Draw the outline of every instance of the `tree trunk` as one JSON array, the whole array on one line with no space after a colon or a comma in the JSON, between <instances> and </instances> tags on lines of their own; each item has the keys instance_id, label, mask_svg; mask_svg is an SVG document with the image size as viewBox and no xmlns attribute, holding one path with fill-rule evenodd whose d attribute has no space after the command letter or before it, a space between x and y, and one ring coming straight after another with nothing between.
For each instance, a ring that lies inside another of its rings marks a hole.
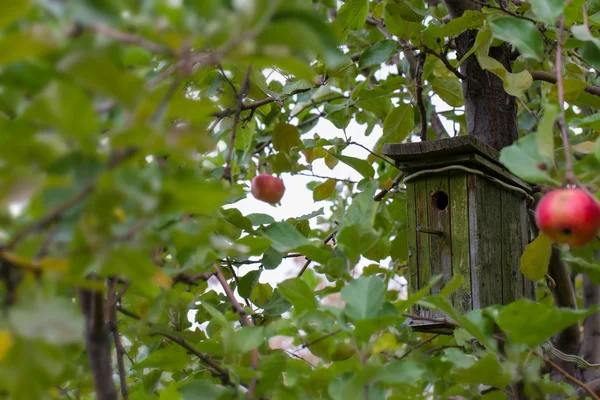
<instances>
[{"instance_id":1,"label":"tree trunk","mask_svg":"<svg viewBox=\"0 0 600 400\"><path fill-rule=\"evenodd\" d=\"M488 145L499 150L512 144L518 137L518 131L516 101L514 97L507 94L504 89L502 80L495 75L481 68L475 56L473 54L461 64L460 70L462 74L468 77L462 83L468 134L473 135ZM477 30L469 30L464 32L456 38L457 58L461 59L471 48L475 41ZM473 2L466 0L444 0L453 19L459 17L468 9L480 9L480 6ZM499 61L510 73L510 46L505 43L500 46L490 48L489 56Z\"/></svg>"}]
</instances>

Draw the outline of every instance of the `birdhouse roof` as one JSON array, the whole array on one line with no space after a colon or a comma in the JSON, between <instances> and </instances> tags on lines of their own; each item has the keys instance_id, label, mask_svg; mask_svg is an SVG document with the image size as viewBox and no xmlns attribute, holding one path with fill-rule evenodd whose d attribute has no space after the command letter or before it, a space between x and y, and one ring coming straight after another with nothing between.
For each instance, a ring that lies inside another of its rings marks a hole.
<instances>
[{"instance_id":1,"label":"birdhouse roof","mask_svg":"<svg viewBox=\"0 0 600 400\"><path fill-rule=\"evenodd\" d=\"M411 173L423 170L445 167L451 165L460 165L479 170L490 175L528 191L532 190L527 183L509 172L499 160L499 152L471 135L467 135L431 141L408 143L392 143L383 145L383 154L394 160L399 168L407 173Z\"/></svg>"}]
</instances>

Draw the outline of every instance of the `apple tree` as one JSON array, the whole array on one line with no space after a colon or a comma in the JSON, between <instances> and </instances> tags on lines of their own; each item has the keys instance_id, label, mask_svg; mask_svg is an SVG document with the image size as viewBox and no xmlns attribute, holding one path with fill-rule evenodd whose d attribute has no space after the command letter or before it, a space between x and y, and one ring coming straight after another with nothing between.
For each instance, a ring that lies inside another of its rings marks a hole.
<instances>
[{"instance_id":1,"label":"apple tree","mask_svg":"<svg viewBox=\"0 0 600 400\"><path fill-rule=\"evenodd\" d=\"M383 143L416 142L471 134L500 152L500 160L510 171L532 185L537 202L548 192L567 187L581 191L598 207L600 164L600 4L595 0L84 0L0 0L0 303L0 397L10 399L427 399L600 398L600 359L600 241L594 235L581 247L555 242L533 225L534 236L521 261L522 272L537 284L537 298L460 313L446 300L461 279L458 275L436 296L424 289L413 294L397 283L407 274L406 196L400 171L382 153ZM251 182L257 175L277 175L287 186L281 205L300 200L289 197L294 179L304 176L303 188L314 202L314 213L277 216L278 205L271 206L251 197ZM455 328L449 336L414 332L408 325L411 305L442 311ZM247 212L247 200L266 205L265 212ZM337 174L341 166L353 171L359 180ZM589 229L596 222L588 217L581 222ZM275 282L265 280L266 275L281 277Z\"/></svg>"}]
</instances>

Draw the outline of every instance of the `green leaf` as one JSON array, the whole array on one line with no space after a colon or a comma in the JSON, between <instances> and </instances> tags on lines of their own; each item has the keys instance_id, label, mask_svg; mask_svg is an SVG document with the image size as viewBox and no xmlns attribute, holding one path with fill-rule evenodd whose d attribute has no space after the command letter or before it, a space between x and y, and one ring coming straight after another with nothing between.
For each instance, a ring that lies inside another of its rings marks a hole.
<instances>
[{"instance_id":1,"label":"green leaf","mask_svg":"<svg viewBox=\"0 0 600 400\"><path fill-rule=\"evenodd\" d=\"M558 106L554 103L546 102L543 107L544 113L538 125L537 140L538 149L540 156L548 159L551 165L554 163L554 124L558 116L559 111Z\"/></svg>"},{"instance_id":2,"label":"green leaf","mask_svg":"<svg viewBox=\"0 0 600 400\"><path fill-rule=\"evenodd\" d=\"M385 119L383 127L383 135L379 142L382 143L400 143L410 134L414 127L414 113L412 105L408 104L401 104L390 112Z\"/></svg>"},{"instance_id":3,"label":"green leaf","mask_svg":"<svg viewBox=\"0 0 600 400\"><path fill-rule=\"evenodd\" d=\"M600 161L600 139L599 137L596 141L594 148L594 155L597 160Z\"/></svg>"},{"instance_id":4,"label":"green leaf","mask_svg":"<svg viewBox=\"0 0 600 400\"><path fill-rule=\"evenodd\" d=\"M406 360L398 361L394 361L384 366L381 371L377 374L376 379L381 382L389 384L419 385L419 380L424 378L426 371L423 364L418 363L410 358Z\"/></svg>"},{"instance_id":5,"label":"green leaf","mask_svg":"<svg viewBox=\"0 0 600 400\"><path fill-rule=\"evenodd\" d=\"M31 29L15 33L8 34L0 37L0 67L15 62L43 56L54 51L59 47L52 35L44 26L39 29Z\"/></svg>"},{"instance_id":6,"label":"green leaf","mask_svg":"<svg viewBox=\"0 0 600 400\"><path fill-rule=\"evenodd\" d=\"M400 47L397 41L393 40L386 39L378 42L364 51L360 56L358 65L360 69L364 69L373 66L379 65L387 61L391 55L399 51Z\"/></svg>"},{"instance_id":7,"label":"green leaf","mask_svg":"<svg viewBox=\"0 0 600 400\"><path fill-rule=\"evenodd\" d=\"M0 0L0 31L6 27L13 22L25 15L31 8L33 1L31 0L22 0L16 1L4 0Z\"/></svg>"},{"instance_id":8,"label":"green leaf","mask_svg":"<svg viewBox=\"0 0 600 400\"><path fill-rule=\"evenodd\" d=\"M441 78L437 78L432 82L431 86L433 91L443 100L449 105L453 107L462 107L464 104L462 93L462 86L460 82L457 78L453 77L443 77Z\"/></svg>"},{"instance_id":9,"label":"green leaf","mask_svg":"<svg viewBox=\"0 0 600 400\"><path fill-rule=\"evenodd\" d=\"M169 176L163 181L162 206L167 211L196 213L201 215L205 215L223 206L226 200L231 194L225 187L221 181L207 179L190 171L184 171L182 170L171 176Z\"/></svg>"},{"instance_id":10,"label":"green leaf","mask_svg":"<svg viewBox=\"0 0 600 400\"><path fill-rule=\"evenodd\" d=\"M483 384L498 387L505 387L511 383L511 371L507 365L501 363L496 354L492 353L487 353L468 368L456 368L452 370L452 377L458 382L465 384L470 384L474 385Z\"/></svg>"},{"instance_id":11,"label":"green leaf","mask_svg":"<svg viewBox=\"0 0 600 400\"><path fill-rule=\"evenodd\" d=\"M500 162L506 166L512 173L529 182L534 183L543 183L553 181L547 171L538 168L538 164L542 163L547 164L548 160L542 157L538 151L537 138L537 134L530 134L523 137L508 147L503 148L500 153Z\"/></svg>"},{"instance_id":12,"label":"green leaf","mask_svg":"<svg viewBox=\"0 0 600 400\"><path fill-rule=\"evenodd\" d=\"M278 222L265 227L262 232L262 234L273 241L273 248L284 253L310 243L306 237L305 237L297 230L293 226L286 222Z\"/></svg>"},{"instance_id":13,"label":"green leaf","mask_svg":"<svg viewBox=\"0 0 600 400\"><path fill-rule=\"evenodd\" d=\"M119 69L110 61L106 58L98 54L88 53L72 53L59 63L59 69L79 82L90 89L99 91L120 101L126 106L133 107L139 98L143 95L144 91L143 83L136 75Z\"/></svg>"},{"instance_id":14,"label":"green leaf","mask_svg":"<svg viewBox=\"0 0 600 400\"><path fill-rule=\"evenodd\" d=\"M346 156L331 152L328 152L331 156L341 161L354 169L361 174L364 178L374 178L374 170L372 166L368 161L352 157Z\"/></svg>"},{"instance_id":15,"label":"green leaf","mask_svg":"<svg viewBox=\"0 0 600 400\"><path fill-rule=\"evenodd\" d=\"M72 302L65 298L53 297L55 298L44 298L38 297L32 302L23 304L19 304L13 308L9 309L8 319L13 329L19 336L30 339L41 339L54 345L63 345L82 342L83 336L83 332L84 322L81 314L77 308Z\"/></svg>"},{"instance_id":16,"label":"green leaf","mask_svg":"<svg viewBox=\"0 0 600 400\"><path fill-rule=\"evenodd\" d=\"M272 294L271 298L268 301L263 307L266 314L273 315L280 315L288 311L292 305L281 293L279 289L275 289Z\"/></svg>"},{"instance_id":17,"label":"green leaf","mask_svg":"<svg viewBox=\"0 0 600 400\"><path fill-rule=\"evenodd\" d=\"M553 335L574 324L597 311L597 308L585 310L577 310L566 308L558 308L542 303L537 303L525 298L522 298L502 308L496 319L498 326L506 333L508 338L513 342L530 346L539 346Z\"/></svg>"},{"instance_id":18,"label":"green leaf","mask_svg":"<svg viewBox=\"0 0 600 400\"><path fill-rule=\"evenodd\" d=\"M345 312L347 316L356 321L374 318L379 314L384 302L384 295L385 289L383 281L379 278L375 276L361 277L346 285L341 292L342 298L346 303Z\"/></svg>"},{"instance_id":19,"label":"green leaf","mask_svg":"<svg viewBox=\"0 0 600 400\"><path fill-rule=\"evenodd\" d=\"M565 6L565 0L530 0L531 10L536 16L540 20L545 24L549 26L554 26L558 18L562 13Z\"/></svg>"},{"instance_id":20,"label":"green leaf","mask_svg":"<svg viewBox=\"0 0 600 400\"><path fill-rule=\"evenodd\" d=\"M295 308L299 311L314 309L318 308L318 303L313 292L305 281L299 278L291 278L279 283L278 288L283 296L290 301Z\"/></svg>"},{"instance_id":21,"label":"green leaf","mask_svg":"<svg viewBox=\"0 0 600 400\"><path fill-rule=\"evenodd\" d=\"M273 147L278 151L288 151L296 146L302 146L302 143L300 139L300 133L297 127L283 122L279 122L275 127L273 131L272 138Z\"/></svg>"},{"instance_id":22,"label":"green leaf","mask_svg":"<svg viewBox=\"0 0 600 400\"><path fill-rule=\"evenodd\" d=\"M319 201L327 199L331 197L335 191L336 185L336 181L332 179L328 179L328 180L321 184L316 187L313 192L313 201Z\"/></svg>"},{"instance_id":23,"label":"green leaf","mask_svg":"<svg viewBox=\"0 0 600 400\"><path fill-rule=\"evenodd\" d=\"M525 277L535 282L543 278L547 272L552 250L552 240L540 232L540 234L530 243L526 247L520 261L520 271Z\"/></svg>"},{"instance_id":24,"label":"green leaf","mask_svg":"<svg viewBox=\"0 0 600 400\"><path fill-rule=\"evenodd\" d=\"M340 24L344 33L362 28L366 21L369 10L369 4L368 0L347 0L340 8L338 12L337 20Z\"/></svg>"},{"instance_id":25,"label":"green leaf","mask_svg":"<svg viewBox=\"0 0 600 400\"><path fill-rule=\"evenodd\" d=\"M254 270L247 273L239 279L238 294L243 298L250 298L252 292L261 275L261 270Z\"/></svg>"},{"instance_id":26,"label":"green leaf","mask_svg":"<svg viewBox=\"0 0 600 400\"><path fill-rule=\"evenodd\" d=\"M490 24L494 37L512 44L517 47L521 55L527 58L531 58L540 61L544 58L544 53L543 38L535 25L527 20L514 17L506 16L492 19Z\"/></svg>"},{"instance_id":27,"label":"green leaf","mask_svg":"<svg viewBox=\"0 0 600 400\"><path fill-rule=\"evenodd\" d=\"M137 249L125 246L112 248L103 261L100 268L100 273L106 276L119 276L131 281L143 282L151 280L154 274L157 270L147 253L144 249Z\"/></svg>"},{"instance_id":28,"label":"green leaf","mask_svg":"<svg viewBox=\"0 0 600 400\"><path fill-rule=\"evenodd\" d=\"M261 262L264 268L268 270L274 269L278 267L281 263L283 259L283 254L271 247L264 252Z\"/></svg>"},{"instance_id":29,"label":"green leaf","mask_svg":"<svg viewBox=\"0 0 600 400\"><path fill-rule=\"evenodd\" d=\"M189 361L189 357L184 348L177 346L171 346L169 347L155 350L146 358L140 362L135 364L134 368L138 369L153 368L158 368L165 371L175 371L185 367Z\"/></svg>"},{"instance_id":30,"label":"green leaf","mask_svg":"<svg viewBox=\"0 0 600 400\"><path fill-rule=\"evenodd\" d=\"M246 216L251 222L253 226L264 225L274 223L275 221L273 217L269 215L265 214L258 213L254 213Z\"/></svg>"},{"instance_id":31,"label":"green leaf","mask_svg":"<svg viewBox=\"0 0 600 400\"><path fill-rule=\"evenodd\" d=\"M82 91L77 87L61 82L53 82L42 92L36 97L32 103L24 113L24 117L33 120L37 120L41 122L55 127L72 137L79 138L87 136L98 132L99 128L99 123L90 98Z\"/></svg>"},{"instance_id":32,"label":"green leaf","mask_svg":"<svg viewBox=\"0 0 600 400\"><path fill-rule=\"evenodd\" d=\"M221 399L225 392L225 390L222 385L215 383L208 379L200 379L189 382L185 382L179 390L181 396L181 400L216 400Z\"/></svg>"},{"instance_id":33,"label":"green leaf","mask_svg":"<svg viewBox=\"0 0 600 400\"><path fill-rule=\"evenodd\" d=\"M240 330L236 331L236 342L241 353L245 353L250 351L255 348L259 347L264 341L265 335L265 331L264 327L260 326L243 326Z\"/></svg>"}]
</instances>

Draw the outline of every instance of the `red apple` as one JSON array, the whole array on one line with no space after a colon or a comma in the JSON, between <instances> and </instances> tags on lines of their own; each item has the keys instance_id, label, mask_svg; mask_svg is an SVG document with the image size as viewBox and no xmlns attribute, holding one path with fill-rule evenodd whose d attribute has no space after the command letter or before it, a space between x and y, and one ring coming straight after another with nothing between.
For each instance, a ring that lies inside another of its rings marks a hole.
<instances>
[{"instance_id":1,"label":"red apple","mask_svg":"<svg viewBox=\"0 0 600 400\"><path fill-rule=\"evenodd\" d=\"M588 244L595 238L600 227L600 206L597 200L593 198L586 192L580 189L562 189L550 192L541 199L536 210L536 224L543 233L556 243L566 243L574 247L579 247Z\"/></svg>"},{"instance_id":2,"label":"red apple","mask_svg":"<svg viewBox=\"0 0 600 400\"><path fill-rule=\"evenodd\" d=\"M251 192L256 199L272 204L278 203L282 198L285 191L285 187L282 180L277 177L265 174L259 174L252 179L251 188Z\"/></svg>"}]
</instances>

